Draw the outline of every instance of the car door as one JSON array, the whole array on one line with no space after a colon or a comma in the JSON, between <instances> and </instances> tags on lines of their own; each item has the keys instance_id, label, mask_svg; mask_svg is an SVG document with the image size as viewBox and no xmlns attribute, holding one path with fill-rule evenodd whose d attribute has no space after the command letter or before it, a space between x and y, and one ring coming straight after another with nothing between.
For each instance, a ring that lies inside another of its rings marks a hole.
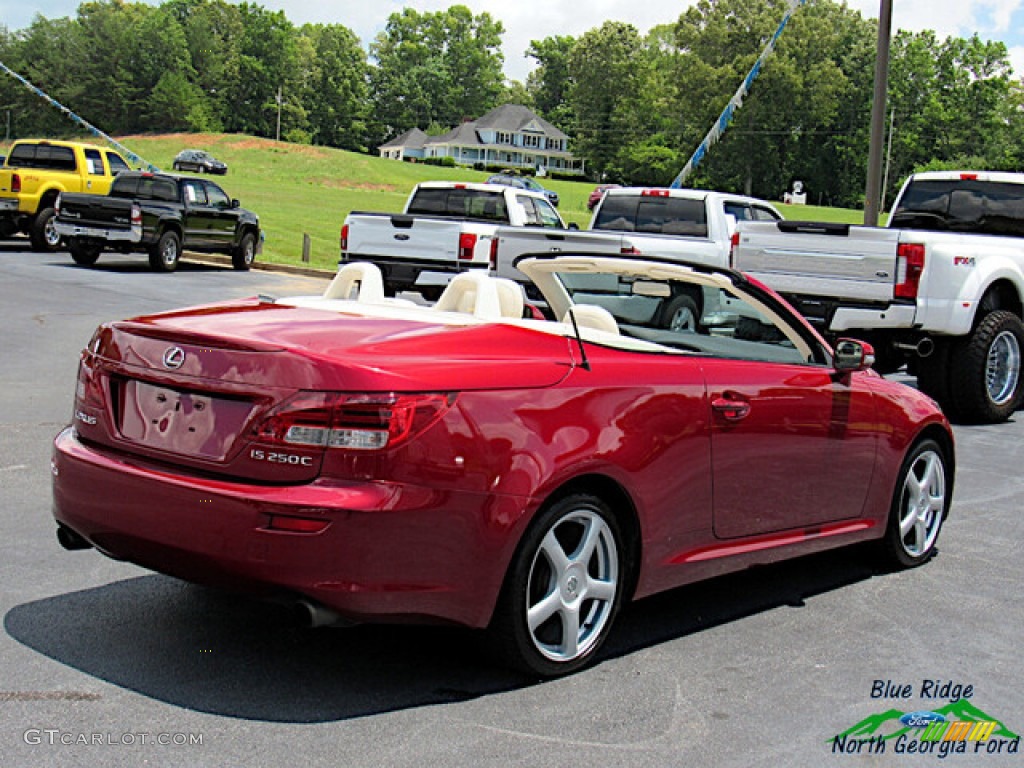
<instances>
[{"instance_id":1,"label":"car door","mask_svg":"<svg viewBox=\"0 0 1024 768\"><path fill-rule=\"evenodd\" d=\"M182 215L186 246L197 248L210 248L213 244L211 230L214 226L215 211L209 204L205 185L201 179L182 179L185 201L185 208Z\"/></svg>"},{"instance_id":2,"label":"car door","mask_svg":"<svg viewBox=\"0 0 1024 768\"><path fill-rule=\"evenodd\" d=\"M711 415L714 531L718 538L754 537L794 529L814 528L830 522L860 517L872 475L876 450L873 397L861 375L840 376L821 360L820 344L817 349L767 306L724 291L708 299L701 329L715 353L703 359Z\"/></svg>"},{"instance_id":3,"label":"car door","mask_svg":"<svg viewBox=\"0 0 1024 768\"><path fill-rule=\"evenodd\" d=\"M241 212L239 208L233 207L231 199L223 189L213 182L205 181L208 203L210 207L210 235L216 246L222 249L227 249L233 244Z\"/></svg>"}]
</instances>

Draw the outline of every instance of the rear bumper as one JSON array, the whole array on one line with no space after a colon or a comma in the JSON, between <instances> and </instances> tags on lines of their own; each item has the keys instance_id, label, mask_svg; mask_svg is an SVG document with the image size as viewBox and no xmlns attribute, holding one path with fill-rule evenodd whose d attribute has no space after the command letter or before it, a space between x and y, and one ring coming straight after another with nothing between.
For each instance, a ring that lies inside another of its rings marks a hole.
<instances>
[{"instance_id":1,"label":"rear bumper","mask_svg":"<svg viewBox=\"0 0 1024 768\"><path fill-rule=\"evenodd\" d=\"M186 580L243 589L272 596L302 596L319 602L356 621L442 621L483 628L489 622L512 550L507 522L522 514L523 500L374 482L316 482L301 486L266 486L180 474L81 443L72 427L56 436L52 461L54 517L107 555ZM296 533L270 529L272 515L324 520L328 526L317 533Z\"/></svg>"},{"instance_id":2,"label":"rear bumper","mask_svg":"<svg viewBox=\"0 0 1024 768\"><path fill-rule=\"evenodd\" d=\"M139 224L128 229L114 229L66 223L58 219L54 223L55 230L63 237L77 237L115 242L121 242L140 243L143 238L143 230Z\"/></svg>"},{"instance_id":3,"label":"rear bumper","mask_svg":"<svg viewBox=\"0 0 1024 768\"><path fill-rule=\"evenodd\" d=\"M19 214L19 204L17 198L0 198L0 217L7 218L14 217Z\"/></svg>"}]
</instances>

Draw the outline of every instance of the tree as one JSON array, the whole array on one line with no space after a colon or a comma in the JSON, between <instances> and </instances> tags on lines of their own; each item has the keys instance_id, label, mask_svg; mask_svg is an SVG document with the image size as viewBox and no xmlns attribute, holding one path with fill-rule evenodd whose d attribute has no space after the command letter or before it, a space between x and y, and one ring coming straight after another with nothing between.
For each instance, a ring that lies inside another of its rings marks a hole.
<instances>
[{"instance_id":1,"label":"tree","mask_svg":"<svg viewBox=\"0 0 1024 768\"><path fill-rule=\"evenodd\" d=\"M554 36L539 40L532 40L525 54L535 59L539 65L528 76L526 86L532 97L533 104L540 115L566 132L571 130L572 111L567 101L571 84L569 72L569 57L576 42L575 38L568 36Z\"/></svg>"},{"instance_id":2,"label":"tree","mask_svg":"<svg viewBox=\"0 0 1024 768\"><path fill-rule=\"evenodd\" d=\"M620 147L630 144L638 138L639 132L635 108L637 95L645 73L641 56L641 37L634 26L621 22L605 22L600 28L586 32L573 47L568 61L570 83L568 97L575 119L574 151L586 158L591 168L600 175L610 168Z\"/></svg>"},{"instance_id":3,"label":"tree","mask_svg":"<svg viewBox=\"0 0 1024 768\"><path fill-rule=\"evenodd\" d=\"M310 42L312 55L305 97L313 143L339 147L352 150L365 150L368 70L366 59L359 40L352 31L342 25L305 25L300 34Z\"/></svg>"},{"instance_id":4,"label":"tree","mask_svg":"<svg viewBox=\"0 0 1024 768\"><path fill-rule=\"evenodd\" d=\"M385 29L371 45L370 51L377 64L370 73L377 138L381 139L416 126L423 126L435 122L452 126L467 118L477 117L494 107L504 92L500 46L503 26L486 12L475 17L465 6L457 5L437 13L422 13L410 8L391 14Z\"/></svg>"}]
</instances>

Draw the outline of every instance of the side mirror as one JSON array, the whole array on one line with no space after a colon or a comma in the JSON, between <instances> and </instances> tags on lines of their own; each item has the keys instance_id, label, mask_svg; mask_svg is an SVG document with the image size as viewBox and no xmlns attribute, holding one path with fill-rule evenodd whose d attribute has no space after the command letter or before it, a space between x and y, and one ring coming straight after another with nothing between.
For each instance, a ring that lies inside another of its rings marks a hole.
<instances>
[{"instance_id":1,"label":"side mirror","mask_svg":"<svg viewBox=\"0 0 1024 768\"><path fill-rule=\"evenodd\" d=\"M230 208L232 209L236 209L240 207L240 201L237 199L232 199L231 201Z\"/></svg>"},{"instance_id":2,"label":"side mirror","mask_svg":"<svg viewBox=\"0 0 1024 768\"><path fill-rule=\"evenodd\" d=\"M848 373L866 370L875 364L875 353L873 348L869 343L843 338L836 341L833 364L836 371L842 373Z\"/></svg>"}]
</instances>

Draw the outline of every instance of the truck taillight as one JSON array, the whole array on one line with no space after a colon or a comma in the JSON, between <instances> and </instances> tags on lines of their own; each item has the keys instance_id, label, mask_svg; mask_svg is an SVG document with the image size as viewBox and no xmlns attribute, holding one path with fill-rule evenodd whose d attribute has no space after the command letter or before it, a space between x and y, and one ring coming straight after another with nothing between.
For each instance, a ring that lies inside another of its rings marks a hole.
<instances>
[{"instance_id":1,"label":"truck taillight","mask_svg":"<svg viewBox=\"0 0 1024 768\"><path fill-rule=\"evenodd\" d=\"M141 208L138 204L133 204L131 211L131 222L132 226L142 226L142 213Z\"/></svg>"},{"instance_id":2,"label":"truck taillight","mask_svg":"<svg viewBox=\"0 0 1024 768\"><path fill-rule=\"evenodd\" d=\"M11 193L21 193L21 181L20 174L13 172L11 180Z\"/></svg>"},{"instance_id":3,"label":"truck taillight","mask_svg":"<svg viewBox=\"0 0 1024 768\"><path fill-rule=\"evenodd\" d=\"M620 253L624 255L642 255L642 252L634 245L630 245L626 246L622 246L620 249Z\"/></svg>"},{"instance_id":4,"label":"truck taillight","mask_svg":"<svg viewBox=\"0 0 1024 768\"><path fill-rule=\"evenodd\" d=\"M894 296L898 298L911 299L916 299L918 294L920 279L923 272L925 261L925 248L924 244L903 243L898 245L897 254L897 267L896 284L894 290Z\"/></svg>"},{"instance_id":5,"label":"truck taillight","mask_svg":"<svg viewBox=\"0 0 1024 768\"><path fill-rule=\"evenodd\" d=\"M340 232L340 249L342 253L347 252L348 246L349 225L346 223L342 225Z\"/></svg>"},{"instance_id":6,"label":"truck taillight","mask_svg":"<svg viewBox=\"0 0 1024 768\"><path fill-rule=\"evenodd\" d=\"M262 444L360 451L374 451L394 447L418 435L439 420L455 401L457 395L437 393L413 394L353 394L318 392L303 392L280 404L251 432L252 441Z\"/></svg>"},{"instance_id":7,"label":"truck taillight","mask_svg":"<svg viewBox=\"0 0 1024 768\"><path fill-rule=\"evenodd\" d=\"M489 261L490 268L492 272L497 272L497 262L499 243L499 239L497 235L492 237L490 248Z\"/></svg>"},{"instance_id":8,"label":"truck taillight","mask_svg":"<svg viewBox=\"0 0 1024 768\"><path fill-rule=\"evenodd\" d=\"M472 260L477 241L477 235L470 233L461 233L459 239L458 260Z\"/></svg>"},{"instance_id":9,"label":"truck taillight","mask_svg":"<svg viewBox=\"0 0 1024 768\"><path fill-rule=\"evenodd\" d=\"M730 243L729 264L730 268L733 268L735 263L735 255L740 242L740 236L738 231L733 231L730 237Z\"/></svg>"}]
</instances>

